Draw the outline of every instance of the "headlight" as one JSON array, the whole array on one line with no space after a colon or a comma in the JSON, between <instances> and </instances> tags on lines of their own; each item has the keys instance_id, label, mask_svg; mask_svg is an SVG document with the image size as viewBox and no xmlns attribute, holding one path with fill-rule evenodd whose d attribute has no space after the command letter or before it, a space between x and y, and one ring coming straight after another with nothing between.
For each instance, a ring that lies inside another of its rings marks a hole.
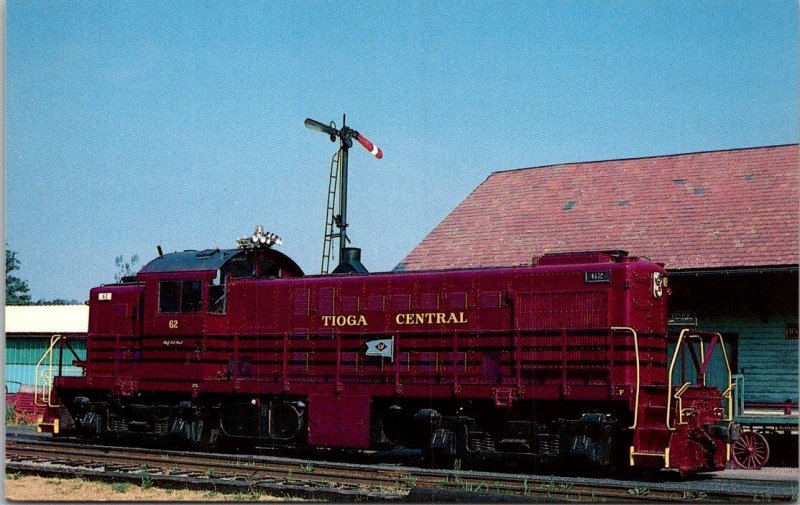
<instances>
[{"instance_id":1,"label":"headlight","mask_svg":"<svg viewBox=\"0 0 800 505\"><path fill-rule=\"evenodd\" d=\"M663 293L663 289L666 284L666 277L660 272L653 272L653 296L657 299L661 297Z\"/></svg>"}]
</instances>

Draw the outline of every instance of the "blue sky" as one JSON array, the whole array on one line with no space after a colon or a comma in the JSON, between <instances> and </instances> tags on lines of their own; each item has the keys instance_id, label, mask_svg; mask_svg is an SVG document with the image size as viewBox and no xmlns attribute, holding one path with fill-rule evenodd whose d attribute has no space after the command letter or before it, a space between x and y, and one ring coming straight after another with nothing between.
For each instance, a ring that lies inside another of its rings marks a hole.
<instances>
[{"instance_id":1,"label":"blue sky","mask_svg":"<svg viewBox=\"0 0 800 505\"><path fill-rule=\"evenodd\" d=\"M349 234L370 271L390 270L492 171L550 164L791 143L798 142L798 11L793 1L589 2L550 1L324 2L134 0L10 0L7 5L6 104L6 242L22 262L20 276L28 281L33 298L86 300L90 287L113 281L115 256L138 254L146 264L160 244L165 251L228 247L259 224L284 237L282 251L293 257L308 274L319 272L329 164L337 146L302 124L307 116L326 123L347 114L348 124L374 141L386 154L378 161L356 145L350 154Z\"/></svg>"}]
</instances>

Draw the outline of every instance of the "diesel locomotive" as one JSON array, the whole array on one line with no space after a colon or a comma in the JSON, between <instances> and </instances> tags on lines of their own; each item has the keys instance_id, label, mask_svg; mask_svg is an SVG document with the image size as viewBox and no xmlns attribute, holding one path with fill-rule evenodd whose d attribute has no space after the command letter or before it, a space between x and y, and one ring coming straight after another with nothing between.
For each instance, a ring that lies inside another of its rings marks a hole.
<instances>
[{"instance_id":1,"label":"diesel locomotive","mask_svg":"<svg viewBox=\"0 0 800 505\"><path fill-rule=\"evenodd\" d=\"M419 448L429 459L515 457L541 464L573 462L602 467L611 465L676 469L685 474L723 469L741 429L732 420L731 391L705 385L704 371L711 359L727 359L721 335L689 331L670 337L667 330L668 278L662 265L618 251L547 254L519 267L366 274L357 248L348 249L346 261L331 275L306 275L292 259L272 247L278 238L259 229L250 237L238 240L238 248L161 253L134 276L90 290L87 353L80 376L56 375L40 429L64 435L104 436L129 433L175 440L207 450L244 442L267 446L358 449ZM676 358L688 352L696 369L696 382L677 379ZM667 355L667 339L677 338L674 355Z\"/></svg>"}]
</instances>

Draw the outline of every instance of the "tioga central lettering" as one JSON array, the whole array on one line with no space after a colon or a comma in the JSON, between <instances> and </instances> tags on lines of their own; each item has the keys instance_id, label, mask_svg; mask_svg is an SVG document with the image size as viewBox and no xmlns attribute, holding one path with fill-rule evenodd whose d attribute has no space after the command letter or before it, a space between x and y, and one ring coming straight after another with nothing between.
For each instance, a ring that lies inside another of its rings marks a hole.
<instances>
[{"instance_id":1,"label":"tioga central lettering","mask_svg":"<svg viewBox=\"0 0 800 505\"><path fill-rule=\"evenodd\" d=\"M325 315L320 317L322 317L323 327L330 327L353 326L367 326L368 324L364 315L350 315L346 316L342 315Z\"/></svg>"},{"instance_id":2,"label":"tioga central lettering","mask_svg":"<svg viewBox=\"0 0 800 505\"><path fill-rule=\"evenodd\" d=\"M452 312L448 313L440 312L431 312L427 313L403 313L397 314L395 320L398 325L421 324L465 324L467 321L464 312Z\"/></svg>"}]
</instances>

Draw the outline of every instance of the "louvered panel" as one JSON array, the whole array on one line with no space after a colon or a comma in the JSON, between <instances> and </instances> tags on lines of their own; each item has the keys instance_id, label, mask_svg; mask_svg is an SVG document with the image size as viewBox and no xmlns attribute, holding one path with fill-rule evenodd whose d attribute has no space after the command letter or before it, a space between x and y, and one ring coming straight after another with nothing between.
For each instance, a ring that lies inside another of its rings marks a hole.
<instances>
[{"instance_id":1,"label":"louvered panel","mask_svg":"<svg viewBox=\"0 0 800 505\"><path fill-rule=\"evenodd\" d=\"M567 292L522 294L518 295L515 305L516 309L516 320L518 328L524 330L557 329L563 328L570 329L600 328L608 326L609 322L607 293L603 291L591 292Z\"/></svg>"},{"instance_id":2,"label":"louvered panel","mask_svg":"<svg viewBox=\"0 0 800 505\"><path fill-rule=\"evenodd\" d=\"M480 293L479 298L479 303L481 308L496 308L501 307L501 291L486 291Z\"/></svg>"},{"instance_id":3,"label":"louvered panel","mask_svg":"<svg viewBox=\"0 0 800 505\"><path fill-rule=\"evenodd\" d=\"M321 288L318 292L318 309L319 315L333 315L335 310L335 288Z\"/></svg>"},{"instance_id":4,"label":"louvered panel","mask_svg":"<svg viewBox=\"0 0 800 505\"><path fill-rule=\"evenodd\" d=\"M369 295L367 298L367 310L374 311L385 311L385 295Z\"/></svg>"},{"instance_id":5,"label":"louvered panel","mask_svg":"<svg viewBox=\"0 0 800 505\"><path fill-rule=\"evenodd\" d=\"M467 352L447 352L443 354L443 363L445 371L456 372L466 372L467 368Z\"/></svg>"},{"instance_id":6,"label":"louvered panel","mask_svg":"<svg viewBox=\"0 0 800 505\"><path fill-rule=\"evenodd\" d=\"M405 311L410 309L410 295L406 294L393 294L391 297L391 303L392 309L397 310L401 310Z\"/></svg>"},{"instance_id":7,"label":"louvered panel","mask_svg":"<svg viewBox=\"0 0 800 505\"><path fill-rule=\"evenodd\" d=\"M307 289L295 289L292 296L293 302L294 314L300 316L308 316L310 311L309 302L309 295Z\"/></svg>"},{"instance_id":8,"label":"louvered panel","mask_svg":"<svg viewBox=\"0 0 800 505\"><path fill-rule=\"evenodd\" d=\"M466 309L467 305L467 294L463 292L455 292L447 294L447 302L450 309Z\"/></svg>"},{"instance_id":9,"label":"louvered panel","mask_svg":"<svg viewBox=\"0 0 800 505\"><path fill-rule=\"evenodd\" d=\"M299 352L295 351L290 353L288 362L290 370L295 371L308 371L309 367L310 355L308 352Z\"/></svg>"},{"instance_id":10,"label":"louvered panel","mask_svg":"<svg viewBox=\"0 0 800 505\"><path fill-rule=\"evenodd\" d=\"M427 310L438 310L439 306L439 293L424 293L419 296L419 300L418 305L420 309Z\"/></svg>"},{"instance_id":11,"label":"louvered panel","mask_svg":"<svg viewBox=\"0 0 800 505\"><path fill-rule=\"evenodd\" d=\"M358 296L345 296L341 298L341 311L344 313L354 313L360 311L360 300Z\"/></svg>"},{"instance_id":12,"label":"louvered panel","mask_svg":"<svg viewBox=\"0 0 800 505\"><path fill-rule=\"evenodd\" d=\"M341 352L341 370L347 372L359 371L359 360L360 354L356 352Z\"/></svg>"},{"instance_id":13,"label":"louvered panel","mask_svg":"<svg viewBox=\"0 0 800 505\"><path fill-rule=\"evenodd\" d=\"M419 372L434 372L438 371L439 363L439 353L435 352L412 352L410 356L411 366Z\"/></svg>"}]
</instances>

